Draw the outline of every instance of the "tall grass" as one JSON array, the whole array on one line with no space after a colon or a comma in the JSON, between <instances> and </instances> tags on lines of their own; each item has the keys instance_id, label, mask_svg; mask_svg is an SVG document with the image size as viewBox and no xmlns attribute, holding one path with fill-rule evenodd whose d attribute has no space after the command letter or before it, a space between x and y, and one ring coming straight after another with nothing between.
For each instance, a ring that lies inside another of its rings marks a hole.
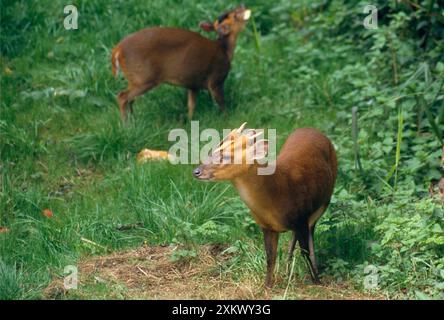
<instances>
[{"instance_id":1,"label":"tall grass","mask_svg":"<svg viewBox=\"0 0 444 320\"><path fill-rule=\"evenodd\" d=\"M20 285L21 281L20 276L15 267L10 265L5 264L1 259L0 262L0 300L8 300L19 299L22 295L22 289Z\"/></svg>"}]
</instances>

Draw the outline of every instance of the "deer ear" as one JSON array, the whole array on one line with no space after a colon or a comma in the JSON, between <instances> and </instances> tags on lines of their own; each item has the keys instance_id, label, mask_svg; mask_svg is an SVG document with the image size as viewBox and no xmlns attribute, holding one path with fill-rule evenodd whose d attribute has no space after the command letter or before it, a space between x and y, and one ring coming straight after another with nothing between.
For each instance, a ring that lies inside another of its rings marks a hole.
<instances>
[{"instance_id":1,"label":"deer ear","mask_svg":"<svg viewBox=\"0 0 444 320\"><path fill-rule=\"evenodd\" d=\"M257 160L265 158L268 153L269 145L267 140L260 140L254 144L254 152L253 159L256 160Z\"/></svg>"},{"instance_id":2,"label":"deer ear","mask_svg":"<svg viewBox=\"0 0 444 320\"><path fill-rule=\"evenodd\" d=\"M208 22L201 22L199 25L201 29L207 32L210 32L215 31L214 25L212 23Z\"/></svg>"}]
</instances>

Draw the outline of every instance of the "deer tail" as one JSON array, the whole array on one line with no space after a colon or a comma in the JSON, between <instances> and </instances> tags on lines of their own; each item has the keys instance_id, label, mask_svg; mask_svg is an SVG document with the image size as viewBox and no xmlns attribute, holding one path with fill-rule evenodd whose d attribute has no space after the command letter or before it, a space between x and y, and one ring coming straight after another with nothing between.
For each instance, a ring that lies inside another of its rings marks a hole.
<instances>
[{"instance_id":1,"label":"deer tail","mask_svg":"<svg viewBox=\"0 0 444 320\"><path fill-rule=\"evenodd\" d=\"M118 77L117 76L120 69L120 61L119 63L121 51L119 45L112 50L111 60L112 70L112 75L113 73L114 77Z\"/></svg>"}]
</instances>

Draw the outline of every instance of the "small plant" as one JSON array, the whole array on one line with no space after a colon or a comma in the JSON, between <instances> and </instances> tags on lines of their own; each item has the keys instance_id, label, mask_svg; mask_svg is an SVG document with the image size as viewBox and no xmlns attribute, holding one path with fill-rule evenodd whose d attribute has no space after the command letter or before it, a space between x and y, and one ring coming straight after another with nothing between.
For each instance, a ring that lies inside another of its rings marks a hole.
<instances>
[{"instance_id":1,"label":"small plant","mask_svg":"<svg viewBox=\"0 0 444 320\"><path fill-rule=\"evenodd\" d=\"M21 277L14 266L8 265L2 260L0 258L0 300L10 300L19 299L23 293L23 289L21 286Z\"/></svg>"},{"instance_id":2,"label":"small plant","mask_svg":"<svg viewBox=\"0 0 444 320\"><path fill-rule=\"evenodd\" d=\"M197 257L197 249L195 248L192 248L188 249L178 249L174 250L171 256L171 261L175 262L187 260Z\"/></svg>"}]
</instances>

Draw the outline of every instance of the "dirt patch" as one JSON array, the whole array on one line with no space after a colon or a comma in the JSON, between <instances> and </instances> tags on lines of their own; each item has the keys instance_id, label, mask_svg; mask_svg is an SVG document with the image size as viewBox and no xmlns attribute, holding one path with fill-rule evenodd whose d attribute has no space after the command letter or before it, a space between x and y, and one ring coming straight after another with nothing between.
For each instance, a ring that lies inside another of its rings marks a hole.
<instances>
[{"instance_id":1,"label":"dirt patch","mask_svg":"<svg viewBox=\"0 0 444 320\"><path fill-rule=\"evenodd\" d=\"M57 277L44 291L44 298L49 299L222 299L283 299L285 292L287 279L278 279L274 289L267 292L262 285L262 280L257 277L245 276L235 281L223 265L227 261L232 258L232 254L224 252L225 247L220 245L199 246L197 257L172 261L171 257L178 248L171 246L145 246L137 249L118 252L109 255L89 258L80 261L78 265L79 284L76 290L64 290L63 278ZM296 280L287 293L287 298L298 299L382 299L382 296L364 294L351 288L348 284L337 284L325 279L322 285L309 285Z\"/></svg>"}]
</instances>

